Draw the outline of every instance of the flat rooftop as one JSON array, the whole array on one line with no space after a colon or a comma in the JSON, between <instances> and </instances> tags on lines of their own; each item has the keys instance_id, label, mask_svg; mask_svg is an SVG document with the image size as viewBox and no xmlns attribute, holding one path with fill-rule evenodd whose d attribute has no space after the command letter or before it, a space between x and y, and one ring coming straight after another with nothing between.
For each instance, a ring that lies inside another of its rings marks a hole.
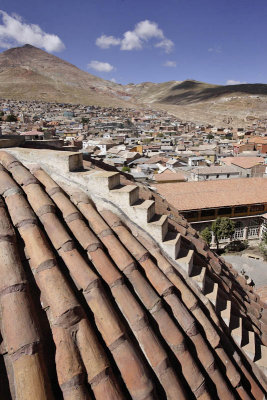
<instances>
[{"instance_id":1,"label":"flat rooftop","mask_svg":"<svg viewBox=\"0 0 267 400\"><path fill-rule=\"evenodd\" d=\"M204 208L214 208L239 205L247 205L267 202L267 178L237 178L233 179L195 182L167 183L163 185L155 185L159 194L165 197L167 201L178 209L183 211L188 210L194 210Z\"/></svg>"}]
</instances>

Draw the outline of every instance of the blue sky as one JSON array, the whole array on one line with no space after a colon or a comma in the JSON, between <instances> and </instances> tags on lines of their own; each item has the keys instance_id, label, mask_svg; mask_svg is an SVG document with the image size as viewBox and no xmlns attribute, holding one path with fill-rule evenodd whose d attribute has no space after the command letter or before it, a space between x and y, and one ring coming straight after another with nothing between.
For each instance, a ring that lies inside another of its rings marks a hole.
<instances>
[{"instance_id":1,"label":"blue sky","mask_svg":"<svg viewBox=\"0 0 267 400\"><path fill-rule=\"evenodd\" d=\"M0 22L0 50L21 45L25 42L41 47L87 71L100 77L122 83L151 81L156 82L191 79L220 84L239 82L258 82L267 83L267 0L261 0L74 0L25 0L0 0L1 17Z\"/></svg>"}]
</instances>

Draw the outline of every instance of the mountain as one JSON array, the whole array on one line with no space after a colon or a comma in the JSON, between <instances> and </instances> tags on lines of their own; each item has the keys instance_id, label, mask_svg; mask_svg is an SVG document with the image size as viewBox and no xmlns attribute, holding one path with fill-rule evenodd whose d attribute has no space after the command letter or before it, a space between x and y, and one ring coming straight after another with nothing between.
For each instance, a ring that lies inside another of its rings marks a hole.
<instances>
[{"instance_id":1,"label":"mountain","mask_svg":"<svg viewBox=\"0 0 267 400\"><path fill-rule=\"evenodd\" d=\"M186 121L192 121L201 124L209 123L218 126L233 126L248 127L254 120L261 119L267 119L267 84L216 85L191 80L184 81L171 81L157 84L148 82L135 85L127 85L127 92L138 102L153 103L153 108L162 109Z\"/></svg>"},{"instance_id":2,"label":"mountain","mask_svg":"<svg viewBox=\"0 0 267 400\"><path fill-rule=\"evenodd\" d=\"M138 84L121 85L100 78L81 70L75 66L59 58L33 46L27 45L7 50L0 54L0 97L18 99L51 101L126 107L142 107L153 104L153 108L165 110L185 120L200 123L210 123L218 125L248 125L254 119L262 119L267 118L267 84L215 85L192 80L180 81L171 81L160 83L145 82Z\"/></svg>"},{"instance_id":3,"label":"mountain","mask_svg":"<svg viewBox=\"0 0 267 400\"><path fill-rule=\"evenodd\" d=\"M47 101L51 101L92 104L130 106L123 98L128 98L126 93L124 93L121 86L94 76L59 58L33 46L27 44L23 47L13 48L6 51L0 54L0 97L4 98L25 99L35 99Z\"/></svg>"},{"instance_id":4,"label":"mountain","mask_svg":"<svg viewBox=\"0 0 267 400\"><path fill-rule=\"evenodd\" d=\"M191 80L186 80L184 81L171 81L157 84L148 82L135 85L127 85L131 89L127 90L141 100L144 100L149 102L153 102L177 105L183 105L218 99L222 97L237 95L241 96L254 95L267 95L267 84L247 84L225 85L217 85Z\"/></svg>"}]
</instances>

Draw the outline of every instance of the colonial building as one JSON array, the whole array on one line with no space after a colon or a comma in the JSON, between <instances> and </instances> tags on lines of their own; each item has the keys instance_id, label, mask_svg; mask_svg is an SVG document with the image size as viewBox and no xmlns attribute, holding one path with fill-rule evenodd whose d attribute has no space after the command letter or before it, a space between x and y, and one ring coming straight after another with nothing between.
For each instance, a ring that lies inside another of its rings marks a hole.
<instances>
[{"instance_id":1,"label":"colonial building","mask_svg":"<svg viewBox=\"0 0 267 400\"><path fill-rule=\"evenodd\" d=\"M233 238L253 240L259 240L262 234L263 224L263 220L262 215L267 212L267 179L263 178L239 178L237 179L215 181L190 182L174 184L157 185L157 191L167 199L172 205L176 207L185 218L199 231L208 226L218 217L228 217L234 221L236 225L236 231Z\"/></svg>"}]
</instances>

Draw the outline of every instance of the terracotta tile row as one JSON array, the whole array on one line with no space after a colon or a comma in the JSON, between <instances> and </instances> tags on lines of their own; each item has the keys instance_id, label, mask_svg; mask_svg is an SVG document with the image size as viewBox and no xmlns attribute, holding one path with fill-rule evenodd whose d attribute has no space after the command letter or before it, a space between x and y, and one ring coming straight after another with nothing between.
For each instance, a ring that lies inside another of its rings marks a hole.
<instances>
[{"instance_id":1,"label":"terracotta tile row","mask_svg":"<svg viewBox=\"0 0 267 400\"><path fill-rule=\"evenodd\" d=\"M165 293L168 293L173 285L157 267L149 257L147 251L132 235L127 228L123 225L118 217L113 213L109 211L102 211L101 214L109 225L116 233L121 241L130 252L142 266L149 280L160 295L163 295L165 299L171 306L175 316L175 307L177 304L177 298L172 294L166 297ZM234 387L237 387L240 383L240 376L221 347L216 348L217 353L224 363L228 368L227 374ZM177 320L179 321L188 319L185 313L182 317L177 314ZM188 327L192 326L192 318L187 321L189 322ZM206 345L204 344L205 351L207 351ZM194 304L192 308L196 309ZM209 360L213 362L213 359ZM201 347L203 347L202 343Z\"/></svg>"},{"instance_id":2,"label":"terracotta tile row","mask_svg":"<svg viewBox=\"0 0 267 400\"><path fill-rule=\"evenodd\" d=\"M58 326L68 331L71 331L76 340L75 341L87 372L88 381L97 399L103 399L96 394L106 390L106 397L113 400L123 398L119 390L115 379L113 376L108 359L97 338L95 333L86 318L82 309L57 265L56 260L49 246L36 221L35 224L28 220L27 213L18 221L19 227L19 232L25 244L27 253L32 270L45 302L49 309L49 318L52 328ZM13 197L19 195L11 195L5 198L12 221L14 216L17 221L16 208L16 199ZM65 398L65 388L68 393L72 390L76 394L77 381L73 380L72 376L68 375L62 387L63 393ZM64 356L64 346L56 349L59 360ZM29 209L25 198L20 194L20 204L25 203L25 210ZM85 388L81 386L80 391L84 392ZM58 369L62 368L59 364Z\"/></svg>"},{"instance_id":3,"label":"terracotta tile row","mask_svg":"<svg viewBox=\"0 0 267 400\"><path fill-rule=\"evenodd\" d=\"M41 400L48 400L53 398L42 353L42 345L37 326L38 324L34 315L32 299L29 290L29 286L20 259L17 247L15 234L1 199L0 202L0 273L1 271L0 291L1 330L6 350L10 358L12 364L14 385L16 398L20 400L25 400L31 398L37 398Z\"/></svg>"},{"instance_id":4,"label":"terracotta tile row","mask_svg":"<svg viewBox=\"0 0 267 400\"><path fill-rule=\"evenodd\" d=\"M181 231L181 223L184 229L182 233L187 246L196 250L195 256L199 254L204 259L203 267L206 271L206 277L211 270L212 279L216 279L225 291L227 296L234 302L234 307L232 304L232 311L243 316L243 325L246 330L253 330L263 343L265 343L265 336L266 330L263 319L264 305L260 304L254 308L253 302L259 301L253 290L250 286L246 285L244 279L241 278L238 283L235 279L238 275L233 269L231 265L227 265L211 251L207 247L194 231L189 232L187 228L191 226L181 220L181 218L175 209L163 199L156 194L154 192L152 197L156 200L156 209L161 214L166 214L170 216L170 225L173 225L174 229ZM214 323L223 333L221 323L216 315L212 304L190 283L190 279L187 278L186 281L207 308ZM151 192L139 185L142 199L151 198ZM242 347L247 348L245 335L242 339ZM262 381L260 376L253 366L256 376ZM134 228L135 234L140 235L140 232ZM143 241L144 237L141 232L141 240ZM226 334L229 334L227 326L226 328ZM148 249L152 248L149 243ZM209 261L213 264L211 268ZM237 362L240 363L240 357ZM160 211L158 206L160 204ZM148 196L146 192L150 194ZM237 353L235 352L235 358Z\"/></svg>"},{"instance_id":5,"label":"terracotta tile row","mask_svg":"<svg viewBox=\"0 0 267 400\"><path fill-rule=\"evenodd\" d=\"M136 276L136 270L132 268L133 260L117 240L99 215L90 201L83 196L81 196L74 201L83 211L89 219L89 224L94 230L98 232L98 235L109 251L110 255L121 270L133 270ZM228 374L232 383L236 386L239 384L240 376L235 369L224 351L218 346L217 353L227 366L228 364ZM144 292L144 286L143 282L138 286L136 279L136 277L131 279L133 273L127 274L127 271L126 274L136 290L144 304L144 298L148 298ZM220 373L214 369L214 376L221 388L220 379ZM200 346L204 353L206 353L207 348L201 342ZM239 386L238 390L243 393L243 397L246 398L244 389ZM152 305L146 304L147 309ZM124 243L127 248L128 244ZM213 358L211 362L215 362ZM135 282L132 282L134 278Z\"/></svg>"},{"instance_id":6,"label":"terracotta tile row","mask_svg":"<svg viewBox=\"0 0 267 400\"><path fill-rule=\"evenodd\" d=\"M135 238L116 216L108 211L98 213L92 201L81 192L70 199L46 173L39 169L34 172L35 177L12 156L0 151L0 160L9 170L21 188L0 167L0 189L4 195L13 223L17 228L26 245L26 253L40 290L42 303L47 311L56 348L56 364L59 383L64 395L64 399L73 400L90 398L84 378L85 370L94 398L99 399L119 399L124 397L119 390L109 362L111 356L119 369L131 397L137 400L156 398L156 394L149 371L140 354L141 349L163 388L168 399L193 398L205 399L226 398L257 399L263 398L263 392L234 349L233 341L221 329L215 329L214 324L217 317L208 300L202 304L167 260L157 250L149 251ZM97 332L88 321L82 308L58 265L57 260L39 227L36 215L42 223L47 235L70 272L70 277L83 294L93 314ZM220 281L237 300L237 305L242 303L234 280L227 267L213 259ZM188 239L194 246L198 245L196 232L183 220ZM76 239L87 253L93 269L76 248ZM176 357L184 377L178 378L173 357L167 356L172 353ZM199 254L207 261L212 260L204 246L199 245ZM217 393L210 391L210 381L206 380L207 374L216 385ZM255 311L249 310L257 322L261 305ZM95 336L100 333L105 343L103 348ZM249 306L241 308L245 315L252 303L248 293ZM22 194L22 188L35 212L29 206ZM65 222L63 224L58 217L60 211ZM136 342L129 338L128 333L135 336ZM251 385L251 394L247 391L249 381ZM159 334L151 327L158 326ZM38 182L45 186L47 195ZM91 227L83 220L83 214ZM102 286L102 280L110 287ZM114 299L120 310L116 310ZM230 350L230 358L225 350ZM203 313L203 307L208 309ZM220 367L216 366L218 359Z\"/></svg>"},{"instance_id":7,"label":"terracotta tile row","mask_svg":"<svg viewBox=\"0 0 267 400\"><path fill-rule=\"evenodd\" d=\"M88 241L81 240L84 249L88 251L89 258L106 283L111 287L111 291L121 311L135 335L149 363L157 375L169 398L174 398L178 395L181 399L185 397L184 392L178 378L170 366L167 355L155 334L147 323L145 314L136 300L123 281L122 276L110 261L101 247L97 246L98 240L89 229L84 226L84 221L79 217L73 221L69 218L71 214L77 214L78 210L71 210L72 204L62 192L54 191L55 192L52 196L61 211L66 222L78 241L82 230L86 237L91 239ZM100 283L98 287L91 289L89 293L85 290L85 297L94 312L103 313L103 310L107 309L106 315L102 318L101 325L98 324L99 329L106 343L109 347L119 338L111 337L111 324L108 325L112 314L115 320L116 315L110 304L108 309L104 306L108 300L104 299L103 290L99 292ZM97 214L93 214L89 225L94 228L102 238L109 238L110 230L104 221ZM47 177L44 171L38 170L34 173L41 183L45 185ZM127 258L124 261L125 252L120 260L128 265ZM46 190L51 192L51 186L46 186ZM46 229L45 221L43 217L41 219ZM95 296L98 290L98 297ZM51 184L51 178L48 182ZM58 196L60 193L60 201ZM64 201L62 196L65 196ZM119 327L119 320L117 324Z\"/></svg>"},{"instance_id":8,"label":"terracotta tile row","mask_svg":"<svg viewBox=\"0 0 267 400\"><path fill-rule=\"evenodd\" d=\"M91 281L85 288L89 292L85 296L96 317L96 323L108 346L111 346L118 342L117 346L123 346L125 354L123 361L120 365L119 356L117 363L120 368L128 389L132 391L133 398L136 397L135 393L136 389L131 382L132 375L127 367L127 357L132 365L136 362L136 367L131 370L134 374L136 380L140 374L139 387L136 391L140 391L143 382L147 387L146 391L152 391L152 385L145 376L144 369L137 355L129 341L125 342L124 334L120 327L115 313L112 309L102 291L99 291L100 287L94 287L95 276L90 276ZM82 258L76 250L65 245L71 242L71 240L63 226L55 215L48 210L48 212L39 216L51 241L62 257L68 267L72 257L76 267L78 258L79 262L78 265L82 266ZM36 212L41 208L44 209L45 204L49 204L47 195L43 192L35 203L34 191L37 185L37 196L41 189L39 185L33 183L24 187L26 194L30 193L30 198L28 197ZM182 394L179 382L172 370L167 366L161 375L165 378L167 374L173 382L171 389L166 387L166 391L170 390ZM149 349L149 342L156 342L149 328L143 340L144 348ZM100 249L96 248L92 256L93 261L97 259ZM80 219L68 222L71 226L74 221L79 232L80 232L77 222L83 223ZM74 280L78 280L77 272L72 269L71 271ZM113 289L120 294L128 288L123 286L119 292L117 287ZM125 303L128 307L125 297L127 290L121 298L121 304ZM150 350L150 357L149 361L153 361L153 356L158 353ZM158 351L159 356L166 356ZM160 350L160 344L157 343L158 350ZM117 281L118 277L117 275L114 280ZM103 266L101 257L101 268ZM85 264L86 270L89 267ZM82 272L85 274L85 267ZM136 314L132 316L136 319ZM144 387L141 391L145 392ZM95 244L95 239L94 242L89 244ZM118 341L122 337L123 340ZM86 247L88 247L87 241Z\"/></svg>"},{"instance_id":9,"label":"terracotta tile row","mask_svg":"<svg viewBox=\"0 0 267 400\"><path fill-rule=\"evenodd\" d=\"M86 218L87 218L90 225L98 234L102 241L108 249L110 255L118 267L123 271L129 269L131 273L131 267L134 263L134 261L127 251L123 247L113 234L104 223L104 222L91 203L87 201L85 203L79 199L76 202L79 208ZM185 308L178 301L174 302L170 302L172 297L176 300L175 296L170 296L166 296L165 300L176 310L176 318L188 335L193 324L192 319ZM199 359L207 370L209 369L210 365L214 363L214 359L207 347L200 334L196 336L195 331L192 336L192 340L199 350ZM141 293L149 290L144 280L137 286L136 277L134 283L132 276L133 274L126 271L126 274L128 278L133 285L135 290L143 302L147 296ZM220 378L220 373L214 368L213 372L214 378L217 382L218 391L222 390L231 395L227 387L224 383L224 380ZM164 338L164 333L166 326L162 328L161 332ZM152 304L145 304L147 308L152 307ZM135 276L138 271L134 268ZM137 275L141 280L141 274ZM226 360L229 364L229 359ZM211 357L207 358L209 354Z\"/></svg>"}]
</instances>

